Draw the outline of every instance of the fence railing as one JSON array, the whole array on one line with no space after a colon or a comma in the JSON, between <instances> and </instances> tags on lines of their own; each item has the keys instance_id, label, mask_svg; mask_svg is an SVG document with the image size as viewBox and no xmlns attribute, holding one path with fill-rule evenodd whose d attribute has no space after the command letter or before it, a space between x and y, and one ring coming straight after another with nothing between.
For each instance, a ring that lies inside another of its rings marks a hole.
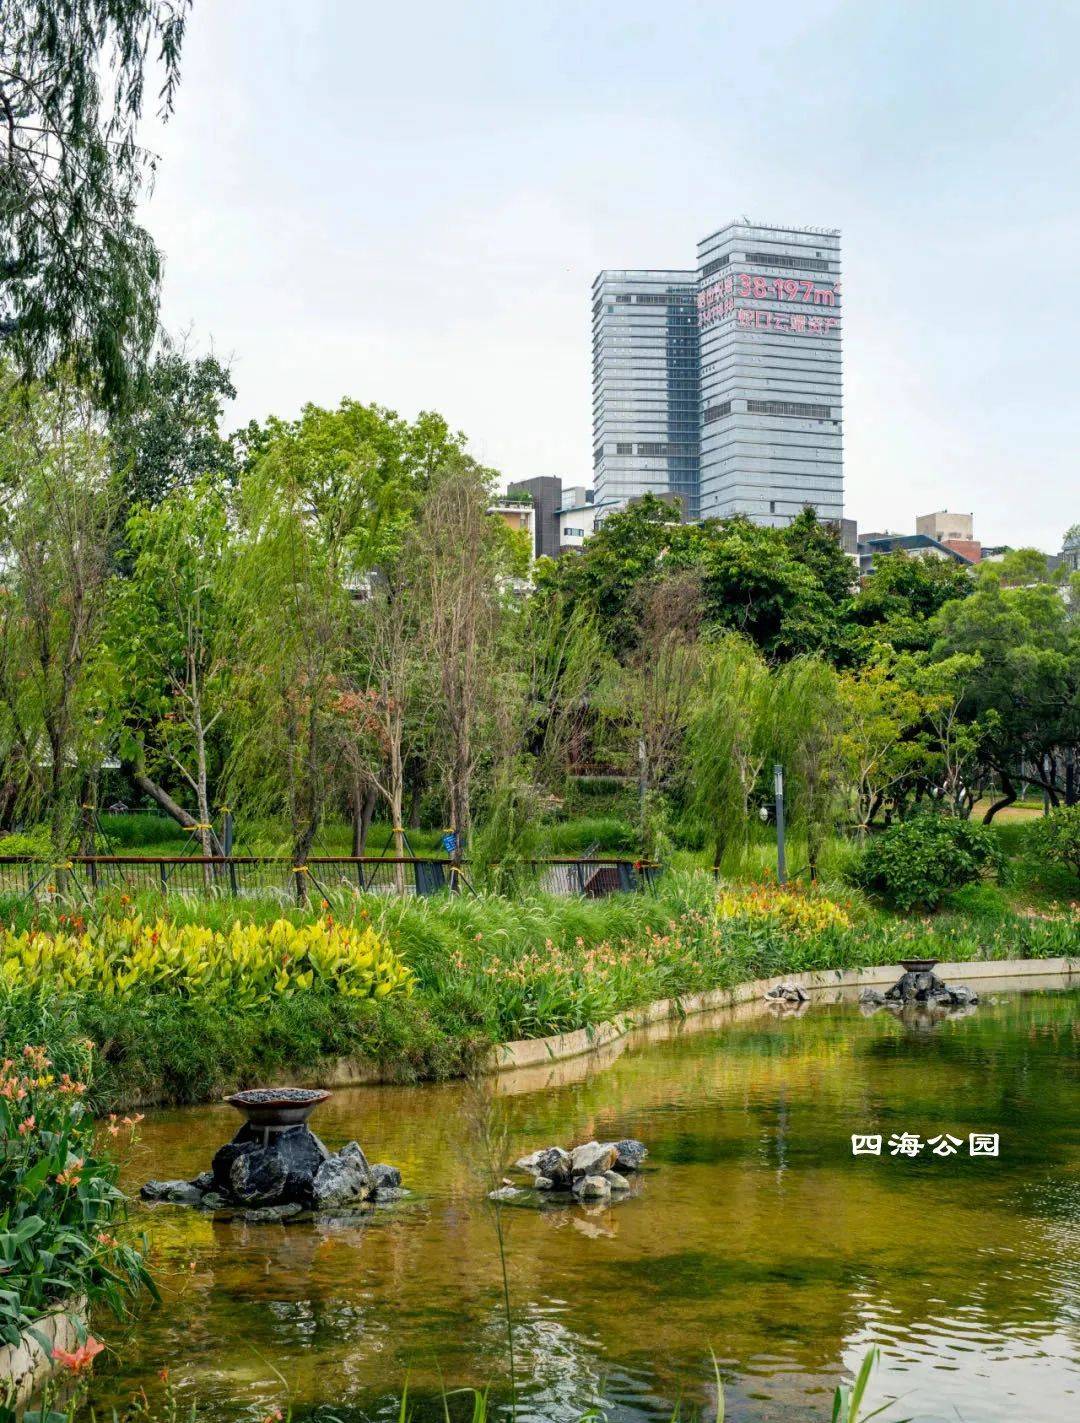
<instances>
[{"instance_id":1,"label":"fence railing","mask_svg":"<svg viewBox=\"0 0 1080 1423\"><path fill-rule=\"evenodd\" d=\"M90 898L100 892L183 894L210 897L273 897L300 902L347 892L371 894L429 896L443 891L467 892L471 889L469 864L437 857L311 857L302 867L285 858L235 855L224 857L108 855L76 855L58 865L22 856L0 856L0 894L44 898L57 896ZM631 892L651 888L660 872L660 865L626 858L597 856L585 858L554 858L517 863L507 881L517 888L532 887L552 895L600 898L615 892Z\"/></svg>"}]
</instances>

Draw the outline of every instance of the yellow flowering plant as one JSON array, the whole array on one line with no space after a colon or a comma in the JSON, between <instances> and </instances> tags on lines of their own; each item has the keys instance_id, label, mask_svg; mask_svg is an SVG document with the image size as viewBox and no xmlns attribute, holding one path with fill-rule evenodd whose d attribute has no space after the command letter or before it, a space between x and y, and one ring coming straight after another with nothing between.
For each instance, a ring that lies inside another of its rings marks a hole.
<instances>
[{"instance_id":1,"label":"yellow flowering plant","mask_svg":"<svg viewBox=\"0 0 1080 1423\"><path fill-rule=\"evenodd\" d=\"M788 888L760 886L747 891L724 890L716 902L716 915L719 920L743 920L768 924L802 938L807 938L833 930L846 930L852 927L851 917L843 906L822 895L802 893Z\"/></svg>"},{"instance_id":2,"label":"yellow flowering plant","mask_svg":"<svg viewBox=\"0 0 1080 1423\"><path fill-rule=\"evenodd\" d=\"M412 994L414 973L372 927L336 923L330 916L300 926L282 918L268 925L235 922L225 931L194 924L178 925L165 919L149 920L137 915L126 918L107 917L78 931L0 933L0 981L11 987L51 986L112 997L135 992L166 993L245 1009L321 987L350 998L385 998L393 994Z\"/></svg>"}]
</instances>

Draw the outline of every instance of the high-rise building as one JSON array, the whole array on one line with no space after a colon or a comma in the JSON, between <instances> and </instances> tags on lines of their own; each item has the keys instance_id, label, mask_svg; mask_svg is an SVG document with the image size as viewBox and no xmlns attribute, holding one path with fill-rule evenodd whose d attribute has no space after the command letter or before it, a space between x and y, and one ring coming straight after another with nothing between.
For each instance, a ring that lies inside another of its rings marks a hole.
<instances>
[{"instance_id":1,"label":"high-rise building","mask_svg":"<svg viewBox=\"0 0 1080 1423\"><path fill-rule=\"evenodd\" d=\"M722 517L742 513L759 522L783 525L809 504L825 519L839 522L843 514L839 233L834 230L774 227L742 221L727 225L699 243L697 271L604 271L593 285L594 473L597 503L610 507L647 492L679 497L686 517ZM687 292L693 293L693 315L687 315Z\"/></svg>"},{"instance_id":2,"label":"high-rise building","mask_svg":"<svg viewBox=\"0 0 1080 1423\"><path fill-rule=\"evenodd\" d=\"M684 518L698 515L698 425L699 419L697 273L689 270L664 271L603 271L593 284L593 397L594 483L597 505L620 505L647 492L679 498Z\"/></svg>"}]
</instances>

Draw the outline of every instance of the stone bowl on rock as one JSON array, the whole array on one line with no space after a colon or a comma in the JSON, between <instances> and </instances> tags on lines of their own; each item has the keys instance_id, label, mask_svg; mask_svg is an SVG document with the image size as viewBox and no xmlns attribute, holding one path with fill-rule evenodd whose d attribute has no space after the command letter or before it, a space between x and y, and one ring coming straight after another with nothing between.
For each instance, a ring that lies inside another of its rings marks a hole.
<instances>
[{"instance_id":1,"label":"stone bowl on rock","mask_svg":"<svg viewBox=\"0 0 1080 1423\"><path fill-rule=\"evenodd\" d=\"M898 960L908 974L930 973L939 961L935 958L919 958Z\"/></svg>"},{"instance_id":2,"label":"stone bowl on rock","mask_svg":"<svg viewBox=\"0 0 1080 1423\"><path fill-rule=\"evenodd\" d=\"M303 1125L317 1106L329 1098L330 1094L327 1090L296 1088L270 1088L266 1089L249 1089L228 1096L224 1100L243 1114L250 1125L259 1128L279 1128Z\"/></svg>"}]
</instances>

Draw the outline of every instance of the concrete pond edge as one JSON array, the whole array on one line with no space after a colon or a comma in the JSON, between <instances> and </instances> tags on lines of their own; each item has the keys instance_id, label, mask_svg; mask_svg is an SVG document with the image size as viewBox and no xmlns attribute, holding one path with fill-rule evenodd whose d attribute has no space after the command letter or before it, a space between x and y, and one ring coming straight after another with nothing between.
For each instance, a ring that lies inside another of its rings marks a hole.
<instances>
[{"instance_id":1,"label":"concrete pond edge","mask_svg":"<svg viewBox=\"0 0 1080 1423\"><path fill-rule=\"evenodd\" d=\"M505 1042L494 1046L478 1064L479 1070L489 1075L546 1065L596 1052L637 1029L673 1019L681 1019L765 998L766 991L782 984L794 984L809 991L842 988L878 987L894 983L904 971L899 963L848 970L816 970L749 981L730 987L658 1000L595 1025L547 1037ZM934 971L946 981L1010 979L1034 976L1069 976L1080 973L1080 959L1062 958L1009 960L973 960L960 963L939 962ZM330 1088L386 1083L390 1080L376 1063L344 1057L314 1070L302 1083Z\"/></svg>"}]
</instances>

